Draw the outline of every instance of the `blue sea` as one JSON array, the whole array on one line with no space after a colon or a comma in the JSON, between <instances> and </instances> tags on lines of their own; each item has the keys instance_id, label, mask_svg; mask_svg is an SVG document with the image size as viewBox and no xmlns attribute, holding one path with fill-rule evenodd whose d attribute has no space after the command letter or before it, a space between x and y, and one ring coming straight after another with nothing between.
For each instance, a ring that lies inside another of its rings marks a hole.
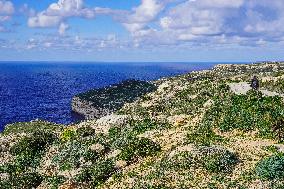
<instances>
[{"instance_id":1,"label":"blue sea","mask_svg":"<svg viewBox=\"0 0 284 189\"><path fill-rule=\"evenodd\" d=\"M208 69L215 65L215 63L89 63L79 63L71 62L67 63L61 62L0 62L0 131L3 131L5 125L10 123L30 121L36 119L41 119L57 123L68 124L76 121L76 117L71 112L71 100L74 95L91 89L98 88L114 84L127 79L154 80L164 77L182 74L195 70L199 70Z\"/></svg>"}]
</instances>

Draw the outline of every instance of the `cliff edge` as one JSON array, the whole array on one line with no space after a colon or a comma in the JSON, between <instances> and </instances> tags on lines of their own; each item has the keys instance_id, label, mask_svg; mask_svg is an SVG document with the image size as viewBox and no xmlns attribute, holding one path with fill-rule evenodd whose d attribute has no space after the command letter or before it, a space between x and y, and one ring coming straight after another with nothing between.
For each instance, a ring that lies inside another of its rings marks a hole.
<instances>
[{"instance_id":1,"label":"cliff edge","mask_svg":"<svg viewBox=\"0 0 284 189\"><path fill-rule=\"evenodd\" d=\"M156 90L156 86L152 83L145 81L131 80L127 80L118 84L110 86L104 88L91 90L77 95L72 99L72 111L79 114L84 116L86 120L87 119L96 119L110 114L116 111L122 107L126 103L130 103L136 100L140 97L152 91Z\"/></svg>"}]
</instances>

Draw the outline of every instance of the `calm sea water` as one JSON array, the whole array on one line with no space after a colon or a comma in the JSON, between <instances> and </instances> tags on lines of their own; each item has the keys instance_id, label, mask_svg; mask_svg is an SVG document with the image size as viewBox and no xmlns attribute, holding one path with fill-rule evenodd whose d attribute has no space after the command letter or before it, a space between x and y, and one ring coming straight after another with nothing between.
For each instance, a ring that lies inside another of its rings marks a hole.
<instances>
[{"instance_id":1,"label":"calm sea water","mask_svg":"<svg viewBox=\"0 0 284 189\"><path fill-rule=\"evenodd\" d=\"M163 77L181 74L195 70L207 69L212 67L215 63L111 63L79 63L33 62L0 62L0 131L3 130L4 126L9 123L29 121L36 119L41 119L59 123L67 124L76 120L71 113L71 100L74 95L91 89L105 86L116 83L128 79L153 80Z\"/></svg>"}]
</instances>

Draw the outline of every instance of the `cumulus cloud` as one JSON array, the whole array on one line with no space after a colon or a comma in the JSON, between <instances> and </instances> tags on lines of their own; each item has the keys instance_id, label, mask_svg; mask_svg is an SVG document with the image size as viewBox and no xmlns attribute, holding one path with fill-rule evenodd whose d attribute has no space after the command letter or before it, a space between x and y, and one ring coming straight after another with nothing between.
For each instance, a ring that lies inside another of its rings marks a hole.
<instances>
[{"instance_id":1,"label":"cumulus cloud","mask_svg":"<svg viewBox=\"0 0 284 189\"><path fill-rule=\"evenodd\" d=\"M10 1L0 0L0 14L1 16L5 15L3 16L7 15L11 15L13 14L15 10L14 11L14 6L12 2Z\"/></svg>"},{"instance_id":2,"label":"cumulus cloud","mask_svg":"<svg viewBox=\"0 0 284 189\"><path fill-rule=\"evenodd\" d=\"M29 27L57 27L59 34L63 36L69 28L68 19L75 17L79 17L88 19L92 19L100 15L110 15L118 22L122 24L127 30L131 34L134 46L138 47L144 45L175 45L183 43L195 45L202 44L220 44L226 45L230 44L247 45L264 45L270 42L283 41L284 35L284 1L276 0L177 0L141 0L141 4L128 11L124 10L117 10L109 8L95 7L91 8L84 5L84 0L58 0L58 2L50 4L47 9L37 13L31 12L28 21ZM105 47L109 40L105 39L98 43L100 47ZM0 0L0 2L8 2L6 1ZM2 20L7 19L2 16Z\"/></svg>"},{"instance_id":3,"label":"cumulus cloud","mask_svg":"<svg viewBox=\"0 0 284 189\"><path fill-rule=\"evenodd\" d=\"M173 1L142 0L141 5L135 9L133 14L130 15L127 23L123 23L133 36L135 42L149 44L154 42L158 44L175 44L184 42L199 43L237 43L241 45L262 45L270 41L276 41L284 36L284 1L274 0L266 1L268 0L185 0L167 7L167 5Z\"/></svg>"},{"instance_id":4,"label":"cumulus cloud","mask_svg":"<svg viewBox=\"0 0 284 189\"><path fill-rule=\"evenodd\" d=\"M89 17L93 16L89 14L87 10L83 8L83 1L81 0L59 0L57 3L53 3L45 10L36 14L35 16L31 16L28 20L28 26L33 27L50 27L59 26L61 22L62 22L69 17L76 16L82 16Z\"/></svg>"},{"instance_id":5,"label":"cumulus cloud","mask_svg":"<svg viewBox=\"0 0 284 189\"><path fill-rule=\"evenodd\" d=\"M94 18L96 12L92 9L86 8L85 9L83 0L60 0L56 3L53 3L49 5L49 7L45 10L40 12L35 15L29 17L28 22L28 26L31 27L58 27L58 31L60 35L63 35L65 32L69 27L65 22L68 18L73 17L81 17L91 19L89 18Z\"/></svg>"},{"instance_id":6,"label":"cumulus cloud","mask_svg":"<svg viewBox=\"0 0 284 189\"><path fill-rule=\"evenodd\" d=\"M147 28L147 24L152 21L156 19L159 13L164 9L166 5L169 1L149 0L142 0L141 4L137 7L133 8L133 12L129 13L125 20L124 19L123 24L126 28L132 35L137 36L145 35L145 31L147 33L152 32Z\"/></svg>"},{"instance_id":7,"label":"cumulus cloud","mask_svg":"<svg viewBox=\"0 0 284 189\"><path fill-rule=\"evenodd\" d=\"M10 30L8 29L4 26L1 24L11 19L12 15L14 14L15 10L13 3L10 1L0 0L0 32L7 32Z\"/></svg>"},{"instance_id":8,"label":"cumulus cloud","mask_svg":"<svg viewBox=\"0 0 284 189\"><path fill-rule=\"evenodd\" d=\"M28 21L28 26L31 27L39 27L43 28L48 27L58 27L58 31L60 35L64 34L65 32L69 27L66 23L66 21L70 18L75 17L79 17L87 19L91 19L95 18L96 15L110 15L114 17L114 18L118 15L122 15L126 13L126 11L119 10L115 10L108 8L97 7L89 8L84 6L84 0L59 0L57 1L59 2L50 4L48 8L47 9L37 13L37 14L30 14Z\"/></svg>"}]
</instances>

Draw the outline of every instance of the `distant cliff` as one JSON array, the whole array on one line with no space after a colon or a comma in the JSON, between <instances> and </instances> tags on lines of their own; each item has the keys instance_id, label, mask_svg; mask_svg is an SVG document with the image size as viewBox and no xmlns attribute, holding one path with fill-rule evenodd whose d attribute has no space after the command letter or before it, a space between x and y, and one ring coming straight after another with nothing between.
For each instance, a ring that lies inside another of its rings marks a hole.
<instances>
[{"instance_id":1,"label":"distant cliff","mask_svg":"<svg viewBox=\"0 0 284 189\"><path fill-rule=\"evenodd\" d=\"M91 90L77 95L72 99L72 111L76 113L85 117L85 119L92 119L99 118L112 113L116 111L122 107L126 103L130 103L136 100L141 96L145 95L145 94L156 90L156 86L150 82L134 80L127 80L118 84L103 88Z\"/></svg>"}]
</instances>

